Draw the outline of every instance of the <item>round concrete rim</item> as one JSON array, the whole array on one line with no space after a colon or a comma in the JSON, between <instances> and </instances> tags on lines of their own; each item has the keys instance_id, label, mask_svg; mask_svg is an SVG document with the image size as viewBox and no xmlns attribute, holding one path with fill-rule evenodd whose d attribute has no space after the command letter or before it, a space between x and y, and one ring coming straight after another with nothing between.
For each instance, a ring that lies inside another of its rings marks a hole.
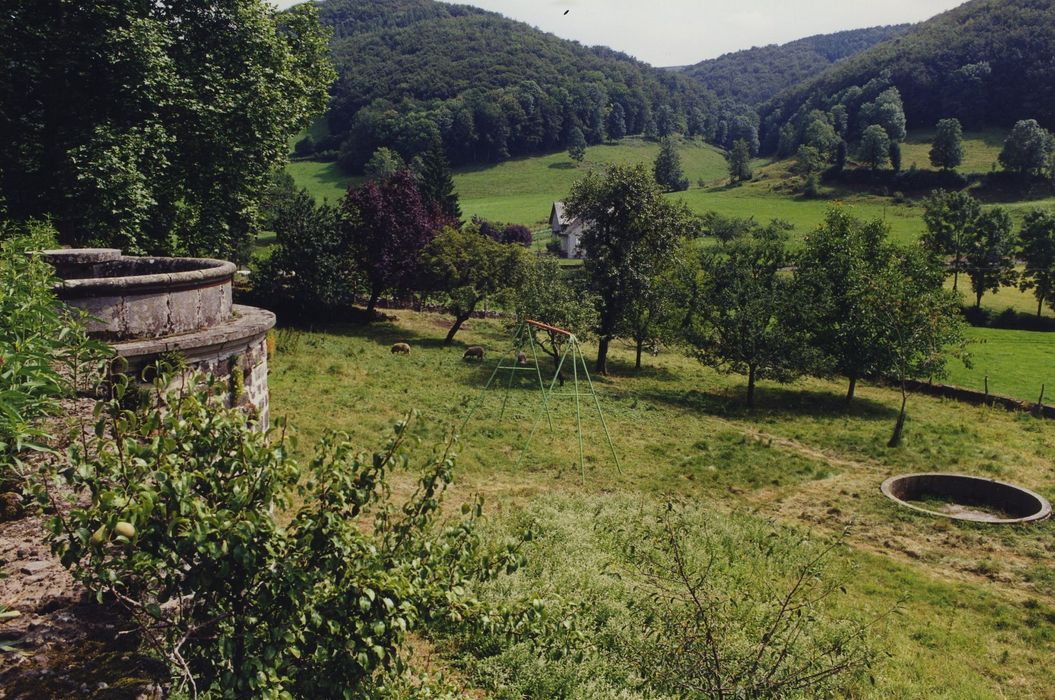
<instances>
[{"instance_id":1,"label":"round concrete rim","mask_svg":"<svg viewBox=\"0 0 1055 700\"><path fill-rule=\"evenodd\" d=\"M1052 510L1050 502L1039 494L1029 489L1010 483L988 478L955 473L941 472L926 472L922 473L901 474L887 478L881 485L881 492L888 498L899 505L924 514L956 520L986 524L1016 524L1042 521L1050 517ZM923 508L901 499L894 495L892 489L893 484L903 479L915 477L948 477L992 484L996 484L1025 494L1034 499L1038 505L1038 510L1034 513L1020 518L983 520L950 513L944 513Z\"/></svg>"},{"instance_id":2,"label":"round concrete rim","mask_svg":"<svg viewBox=\"0 0 1055 700\"><path fill-rule=\"evenodd\" d=\"M203 288L228 283L232 280L237 268L232 262L209 258L189 258L170 258L194 265L196 269L181 271L117 277L73 279L62 280L57 286L58 296L63 299L76 298L88 296L123 296L152 293L160 290L168 292L197 288ZM152 261L158 258L125 256L120 259Z\"/></svg>"}]
</instances>

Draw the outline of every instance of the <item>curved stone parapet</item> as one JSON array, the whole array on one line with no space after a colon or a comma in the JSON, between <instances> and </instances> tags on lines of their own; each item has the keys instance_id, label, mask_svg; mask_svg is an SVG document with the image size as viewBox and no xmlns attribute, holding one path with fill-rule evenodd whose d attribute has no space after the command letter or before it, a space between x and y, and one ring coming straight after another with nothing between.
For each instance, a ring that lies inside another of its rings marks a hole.
<instances>
[{"instance_id":1,"label":"curved stone parapet","mask_svg":"<svg viewBox=\"0 0 1055 700\"><path fill-rule=\"evenodd\" d=\"M233 263L208 258L164 258L115 256L107 248L65 251L45 251L44 255L54 264L62 280L56 291L59 298L71 306L81 309L89 315L87 323L89 333L102 339L116 341L137 338L158 338L210 328L224 322L230 317L232 304L232 283L236 268ZM88 276L75 277L71 275L84 274Z\"/></svg>"},{"instance_id":2,"label":"curved stone parapet","mask_svg":"<svg viewBox=\"0 0 1055 700\"><path fill-rule=\"evenodd\" d=\"M228 403L255 411L262 427L268 424L267 335L277 319L270 311L232 304L232 281L237 267L230 262L205 258L169 258L124 256L116 249L63 249L40 253L54 266L61 280L56 289L57 296L68 305L88 313L87 330L92 336L109 342L127 362L127 373L140 377L142 369L168 354L177 354L190 370L208 373L229 383Z\"/></svg>"}]
</instances>

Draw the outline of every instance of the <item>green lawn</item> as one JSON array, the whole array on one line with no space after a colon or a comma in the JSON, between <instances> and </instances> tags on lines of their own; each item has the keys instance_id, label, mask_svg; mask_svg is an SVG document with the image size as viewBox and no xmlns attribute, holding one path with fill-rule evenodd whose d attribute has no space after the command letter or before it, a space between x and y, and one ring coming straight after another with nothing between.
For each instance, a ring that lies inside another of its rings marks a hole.
<instances>
[{"instance_id":1,"label":"green lawn","mask_svg":"<svg viewBox=\"0 0 1055 700\"><path fill-rule=\"evenodd\" d=\"M970 328L967 333L971 342L968 348L971 358L972 367L968 370L962 363L955 361L950 363L950 374L947 383L982 391L988 375L990 393L1034 401L1038 398L1041 384L1046 384L1046 396L1055 403L1055 333L1007 330L986 328Z\"/></svg>"},{"instance_id":2,"label":"green lawn","mask_svg":"<svg viewBox=\"0 0 1055 700\"><path fill-rule=\"evenodd\" d=\"M699 142L682 142L678 150L691 187L687 192L668 195L686 202L694 212L715 211L728 216L753 217L762 223L777 217L795 225L794 243L822 221L825 211L833 205L850 206L861 218L886 220L896 241L907 242L917 239L923 229L921 206L915 201L898 204L888 197L837 192L818 199L806 199L787 189L787 162L770 163L755 161L755 180L738 187L727 187L726 163L720 150ZM499 164L461 168L455 172L455 184L465 216L536 226L547 220L552 202L566 197L573 183L590 169L616 163L642 163L650 166L658 152L659 144L631 137L618 143L589 147L584 163L576 164L564 153L516 159ZM343 175L334 163L299 161L287 166L296 182L320 200L337 201L349 185L362 180ZM1003 134L997 130L967 135L965 169L981 167L982 162L990 162L1002 143ZM928 151L931 132L912 132L905 147L905 164L916 161ZM1055 198L1006 204L1017 222L1032 208L1055 208Z\"/></svg>"},{"instance_id":3,"label":"green lawn","mask_svg":"<svg viewBox=\"0 0 1055 700\"><path fill-rule=\"evenodd\" d=\"M878 484L890 474L938 469L995 476L1055 497L1055 425L1029 416L917 395L910 396L904 446L893 450L884 447L900 404L896 391L865 384L848 412L842 406L844 383L808 379L785 386L762 382L756 411L743 409L744 378L718 374L677 353L663 353L635 374L629 347L613 346L613 377L595 379L623 469L616 471L593 413L586 415L586 479L580 484L571 400L554 406L554 430L543 429L520 464L521 448L540 405L529 383L514 385L505 417L499 417L503 391L492 391L461 435L454 503L482 493L494 527L500 531L533 522L539 537L525 552L531 565L510 585L536 587L572 602L595 600L615 585L607 573L599 512L657 508L670 496L721 513L767 520L815 537L836 533L853 522L846 563L854 568L835 612L870 614L903 602L900 614L874 632L885 654L850 696L876 698L1055 698L1048 671L1055 648L1055 554L1050 544L1054 524L1004 529L937 520L896 508L879 494ZM366 449L378 445L384 427L410 409L419 409L427 427L426 443L439 441L450 427L460 424L510 337L499 321L471 321L449 349L441 344L449 318L399 310L392 321L371 326L333 325L306 332L280 331L270 374L272 416L287 417L303 453L325 430L342 429ZM567 695L543 685L556 674L570 683L593 672L573 659L541 665L531 653L475 658L485 652L440 644L449 664L461 670L464 684L480 697L613 697L602 685L566 686ZM462 343L485 345L490 353L483 365L463 362ZM412 344L410 356L391 355L388 347L399 340Z\"/></svg>"},{"instance_id":4,"label":"green lawn","mask_svg":"<svg viewBox=\"0 0 1055 700\"><path fill-rule=\"evenodd\" d=\"M1005 129L990 129L989 130L965 132L963 141L964 147L964 161L957 170L963 173L985 173L990 172L994 164L998 164L998 157L1007 134ZM904 168L909 168L914 164L921 169L932 169L929 154L935 134L935 128L929 129L916 129L911 131L902 146L902 160Z\"/></svg>"},{"instance_id":5,"label":"green lawn","mask_svg":"<svg viewBox=\"0 0 1055 700\"><path fill-rule=\"evenodd\" d=\"M982 307L998 312L1002 312L1009 309L1032 316L1036 316L1037 302L1032 290L1024 292L1016 286L1006 286L995 292L987 292L982 296ZM970 280L964 275L960 275L958 289L965 305L974 305L974 297L970 287ZM1041 316L1047 318L1055 318L1055 312L1046 302L1041 311ZM946 282L946 287L951 289L953 284L953 278L949 277ZM1019 266L1018 271L1021 273L1023 267Z\"/></svg>"}]
</instances>

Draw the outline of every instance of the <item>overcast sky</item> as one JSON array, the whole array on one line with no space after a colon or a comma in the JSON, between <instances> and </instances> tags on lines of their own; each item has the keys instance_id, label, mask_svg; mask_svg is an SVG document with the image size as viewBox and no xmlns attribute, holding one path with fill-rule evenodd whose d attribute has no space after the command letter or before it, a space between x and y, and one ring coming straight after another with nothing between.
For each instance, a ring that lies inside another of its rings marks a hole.
<instances>
[{"instance_id":1,"label":"overcast sky","mask_svg":"<svg viewBox=\"0 0 1055 700\"><path fill-rule=\"evenodd\" d=\"M731 51L774 43L783 43L810 35L878 25L920 21L961 4L961 0L758 0L467 0L462 3L481 7L533 25L559 36L591 45L607 45L658 66L690 64ZM294 4L294 0L276 0L280 8Z\"/></svg>"}]
</instances>

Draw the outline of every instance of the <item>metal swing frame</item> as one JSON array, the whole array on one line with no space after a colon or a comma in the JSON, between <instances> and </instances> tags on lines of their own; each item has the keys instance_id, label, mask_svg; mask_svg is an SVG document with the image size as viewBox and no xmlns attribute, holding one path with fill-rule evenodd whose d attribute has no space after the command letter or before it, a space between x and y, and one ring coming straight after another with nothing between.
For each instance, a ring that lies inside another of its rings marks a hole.
<instances>
[{"instance_id":1,"label":"metal swing frame","mask_svg":"<svg viewBox=\"0 0 1055 700\"><path fill-rule=\"evenodd\" d=\"M514 337L514 355L511 364L505 365L505 356L498 363L462 425L463 430L480 406L486 394L502 370L508 370L509 376L499 418L504 417L516 372L521 371L535 372L542 395L542 403L528 437L523 445L516 466L521 465L545 414L551 433L554 429L550 405L552 398L575 397L576 425L579 449L581 481L585 481L585 462L581 399L591 396L617 469L622 474L621 466L598 397L588 370L584 353L576 336L569 331L533 320L526 320L519 325ZM549 332L567 338L560 353L555 373L547 388L543 381L539 360L538 349L541 345L534 337L537 330ZM570 357L572 367L573 389L569 391L562 390L554 392L561 377L561 371ZM523 352L526 345L530 350L534 366L525 366L518 363L519 354ZM580 391L579 378L580 366L589 392Z\"/></svg>"}]
</instances>

